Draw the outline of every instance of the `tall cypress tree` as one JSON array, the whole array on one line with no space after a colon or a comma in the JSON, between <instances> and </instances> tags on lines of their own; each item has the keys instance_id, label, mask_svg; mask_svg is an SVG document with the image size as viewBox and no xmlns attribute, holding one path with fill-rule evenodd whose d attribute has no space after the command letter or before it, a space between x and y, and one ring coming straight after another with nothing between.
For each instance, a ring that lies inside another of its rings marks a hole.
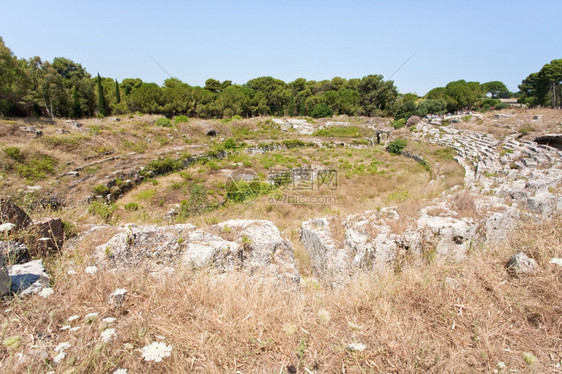
<instances>
[{"instance_id":1,"label":"tall cypress tree","mask_svg":"<svg viewBox=\"0 0 562 374\"><path fill-rule=\"evenodd\" d=\"M74 84L73 91L73 116L74 118L78 118L82 117L82 113L79 99L78 94L77 86L75 85Z\"/></svg>"},{"instance_id":2,"label":"tall cypress tree","mask_svg":"<svg viewBox=\"0 0 562 374\"><path fill-rule=\"evenodd\" d=\"M100 76L98 72L97 79L98 100L98 106L99 114L104 117L105 117L107 113L106 110L106 103L105 98L103 94L103 89Z\"/></svg>"},{"instance_id":3,"label":"tall cypress tree","mask_svg":"<svg viewBox=\"0 0 562 374\"><path fill-rule=\"evenodd\" d=\"M121 100L120 95L119 85L116 79L115 80L115 99L117 104L120 103Z\"/></svg>"}]
</instances>

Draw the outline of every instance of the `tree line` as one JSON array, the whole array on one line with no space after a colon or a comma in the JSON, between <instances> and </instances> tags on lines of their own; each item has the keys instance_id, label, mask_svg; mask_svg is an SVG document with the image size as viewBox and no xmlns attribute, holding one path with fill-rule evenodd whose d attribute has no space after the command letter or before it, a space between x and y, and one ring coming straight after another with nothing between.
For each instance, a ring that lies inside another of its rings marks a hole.
<instances>
[{"instance_id":1,"label":"tree line","mask_svg":"<svg viewBox=\"0 0 562 374\"><path fill-rule=\"evenodd\" d=\"M37 57L27 59L18 59L0 38L0 115L5 117L28 116L40 116L74 118L113 115L135 112L165 115L169 117L180 115L205 118L229 118L233 116L249 117L262 115L327 117L336 114L374 116L393 116L406 119L411 115L439 114L464 109L476 109L487 110L500 104L498 99L512 95L502 82L496 81L486 83L459 81L451 82L444 87L435 88L422 97L412 94L400 95L393 81L383 79L383 75L370 75L360 78L347 79L336 77L330 80L316 81L300 78L288 83L272 77L261 77L249 80L246 84L234 84L229 80L221 82L211 78L206 81L204 87L192 86L176 78L167 78L162 86L135 78L128 78L119 82L115 79L90 75L82 65L64 57L56 57L50 62ZM521 98L531 105L543 105L550 97L541 80L527 78L526 86ZM550 81L552 73L538 75ZM561 94L557 89L554 100Z\"/></svg>"}]
</instances>

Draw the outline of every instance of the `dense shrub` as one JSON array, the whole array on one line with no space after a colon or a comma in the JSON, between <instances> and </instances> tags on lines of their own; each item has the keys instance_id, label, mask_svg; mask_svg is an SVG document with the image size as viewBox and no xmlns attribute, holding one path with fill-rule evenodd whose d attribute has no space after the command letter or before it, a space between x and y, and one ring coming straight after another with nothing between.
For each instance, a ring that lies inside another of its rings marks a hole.
<instances>
[{"instance_id":1,"label":"dense shrub","mask_svg":"<svg viewBox=\"0 0 562 374\"><path fill-rule=\"evenodd\" d=\"M23 154L19 148L14 146L4 147L3 151L8 157L18 162L23 162L24 158Z\"/></svg>"},{"instance_id":2,"label":"dense shrub","mask_svg":"<svg viewBox=\"0 0 562 374\"><path fill-rule=\"evenodd\" d=\"M110 190L106 185L101 184L99 185L98 185L93 188L93 192L95 195L99 195L104 196L108 194Z\"/></svg>"},{"instance_id":3,"label":"dense shrub","mask_svg":"<svg viewBox=\"0 0 562 374\"><path fill-rule=\"evenodd\" d=\"M399 138L389 143L387 148L388 152L392 153L393 154L400 154L407 144L407 140L403 138Z\"/></svg>"},{"instance_id":4,"label":"dense shrub","mask_svg":"<svg viewBox=\"0 0 562 374\"><path fill-rule=\"evenodd\" d=\"M393 121L393 126L395 129L399 129L405 126L405 121L403 118L398 120Z\"/></svg>"},{"instance_id":5,"label":"dense shrub","mask_svg":"<svg viewBox=\"0 0 562 374\"><path fill-rule=\"evenodd\" d=\"M233 150L231 149L236 149L237 147L235 140L232 138L228 138L223 142L224 149L228 149Z\"/></svg>"},{"instance_id":6,"label":"dense shrub","mask_svg":"<svg viewBox=\"0 0 562 374\"><path fill-rule=\"evenodd\" d=\"M145 168L141 174L145 174L152 173L156 175L160 175L170 173L179 170L183 168L183 162L179 161L173 159L168 156L164 157L166 158L161 158L156 160L152 160Z\"/></svg>"},{"instance_id":7,"label":"dense shrub","mask_svg":"<svg viewBox=\"0 0 562 374\"><path fill-rule=\"evenodd\" d=\"M32 181L43 179L48 175L54 173L57 161L54 157L43 155L32 159L32 160L25 164L19 165L15 168L20 177L28 179Z\"/></svg>"}]
</instances>

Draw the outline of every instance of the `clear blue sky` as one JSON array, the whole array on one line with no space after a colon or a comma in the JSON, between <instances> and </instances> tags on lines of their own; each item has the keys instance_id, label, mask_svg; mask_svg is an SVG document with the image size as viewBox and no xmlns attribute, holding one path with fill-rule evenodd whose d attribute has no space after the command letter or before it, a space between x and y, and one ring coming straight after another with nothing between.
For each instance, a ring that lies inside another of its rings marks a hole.
<instances>
[{"instance_id":1,"label":"clear blue sky","mask_svg":"<svg viewBox=\"0 0 562 374\"><path fill-rule=\"evenodd\" d=\"M119 1L0 0L0 34L9 48L19 57L40 56L44 61L60 56L79 62L91 73L119 79L134 77L160 84L168 77L147 53L151 55L172 75L192 85L203 85L207 78L244 83L253 78L270 75L288 82L300 77L315 80L329 79L333 77L358 78L370 74L382 74L386 79L411 55L416 54L393 78L400 92L415 92L422 95L432 88L460 79L481 81L502 80L512 91L529 73L537 71L547 62L562 57L561 23L562 0L501 0L445 1L437 0L351 1L311 0L291 1L211 1Z\"/></svg>"}]
</instances>

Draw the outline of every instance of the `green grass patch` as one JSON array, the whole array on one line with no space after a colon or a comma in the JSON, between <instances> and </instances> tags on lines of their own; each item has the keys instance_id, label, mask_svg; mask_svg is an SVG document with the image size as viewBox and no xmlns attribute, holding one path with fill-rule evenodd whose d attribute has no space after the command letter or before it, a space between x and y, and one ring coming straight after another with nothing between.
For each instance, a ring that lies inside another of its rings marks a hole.
<instances>
[{"instance_id":1,"label":"green grass patch","mask_svg":"<svg viewBox=\"0 0 562 374\"><path fill-rule=\"evenodd\" d=\"M145 201L150 200L156 196L157 191L152 189L148 189L137 193L136 195L136 199Z\"/></svg>"},{"instance_id":2,"label":"green grass patch","mask_svg":"<svg viewBox=\"0 0 562 374\"><path fill-rule=\"evenodd\" d=\"M117 208L115 204L108 204L98 201L94 201L89 205L88 210L89 213L98 216L104 220L104 222L108 223L111 221L113 214Z\"/></svg>"},{"instance_id":3,"label":"green grass patch","mask_svg":"<svg viewBox=\"0 0 562 374\"><path fill-rule=\"evenodd\" d=\"M535 131L535 128L529 125L526 125L519 129L518 132L524 135L527 135L532 132Z\"/></svg>"},{"instance_id":4,"label":"green grass patch","mask_svg":"<svg viewBox=\"0 0 562 374\"><path fill-rule=\"evenodd\" d=\"M19 176L26 179L33 181L43 179L50 175L54 174L56 165L57 165L57 160L53 157L46 155L42 155L34 158L24 164L18 165L16 167L16 171Z\"/></svg>"},{"instance_id":5,"label":"green grass patch","mask_svg":"<svg viewBox=\"0 0 562 374\"><path fill-rule=\"evenodd\" d=\"M160 118L155 121L155 126L160 127L172 127L172 124L170 119L163 117L164 118Z\"/></svg>"},{"instance_id":6,"label":"green grass patch","mask_svg":"<svg viewBox=\"0 0 562 374\"><path fill-rule=\"evenodd\" d=\"M445 160L453 160L456 154L456 152L454 148L450 147L446 147L444 148L440 148L434 151L433 155Z\"/></svg>"},{"instance_id":7,"label":"green grass patch","mask_svg":"<svg viewBox=\"0 0 562 374\"><path fill-rule=\"evenodd\" d=\"M124 209L127 211L137 211L139 209L139 205L137 203L133 202L132 202L124 205Z\"/></svg>"},{"instance_id":8,"label":"green grass patch","mask_svg":"<svg viewBox=\"0 0 562 374\"><path fill-rule=\"evenodd\" d=\"M188 117L184 115L181 115L174 118L174 124L188 123Z\"/></svg>"},{"instance_id":9,"label":"green grass patch","mask_svg":"<svg viewBox=\"0 0 562 374\"><path fill-rule=\"evenodd\" d=\"M333 137L354 138L361 137L361 133L358 127L354 126L334 126L315 131L313 135L323 137Z\"/></svg>"},{"instance_id":10,"label":"green grass patch","mask_svg":"<svg viewBox=\"0 0 562 374\"><path fill-rule=\"evenodd\" d=\"M57 137L53 136L45 136L38 139L49 148L61 150L67 152L71 152L76 150L82 146L86 142L90 139L89 137L80 135L69 135L65 136L61 136Z\"/></svg>"}]
</instances>

